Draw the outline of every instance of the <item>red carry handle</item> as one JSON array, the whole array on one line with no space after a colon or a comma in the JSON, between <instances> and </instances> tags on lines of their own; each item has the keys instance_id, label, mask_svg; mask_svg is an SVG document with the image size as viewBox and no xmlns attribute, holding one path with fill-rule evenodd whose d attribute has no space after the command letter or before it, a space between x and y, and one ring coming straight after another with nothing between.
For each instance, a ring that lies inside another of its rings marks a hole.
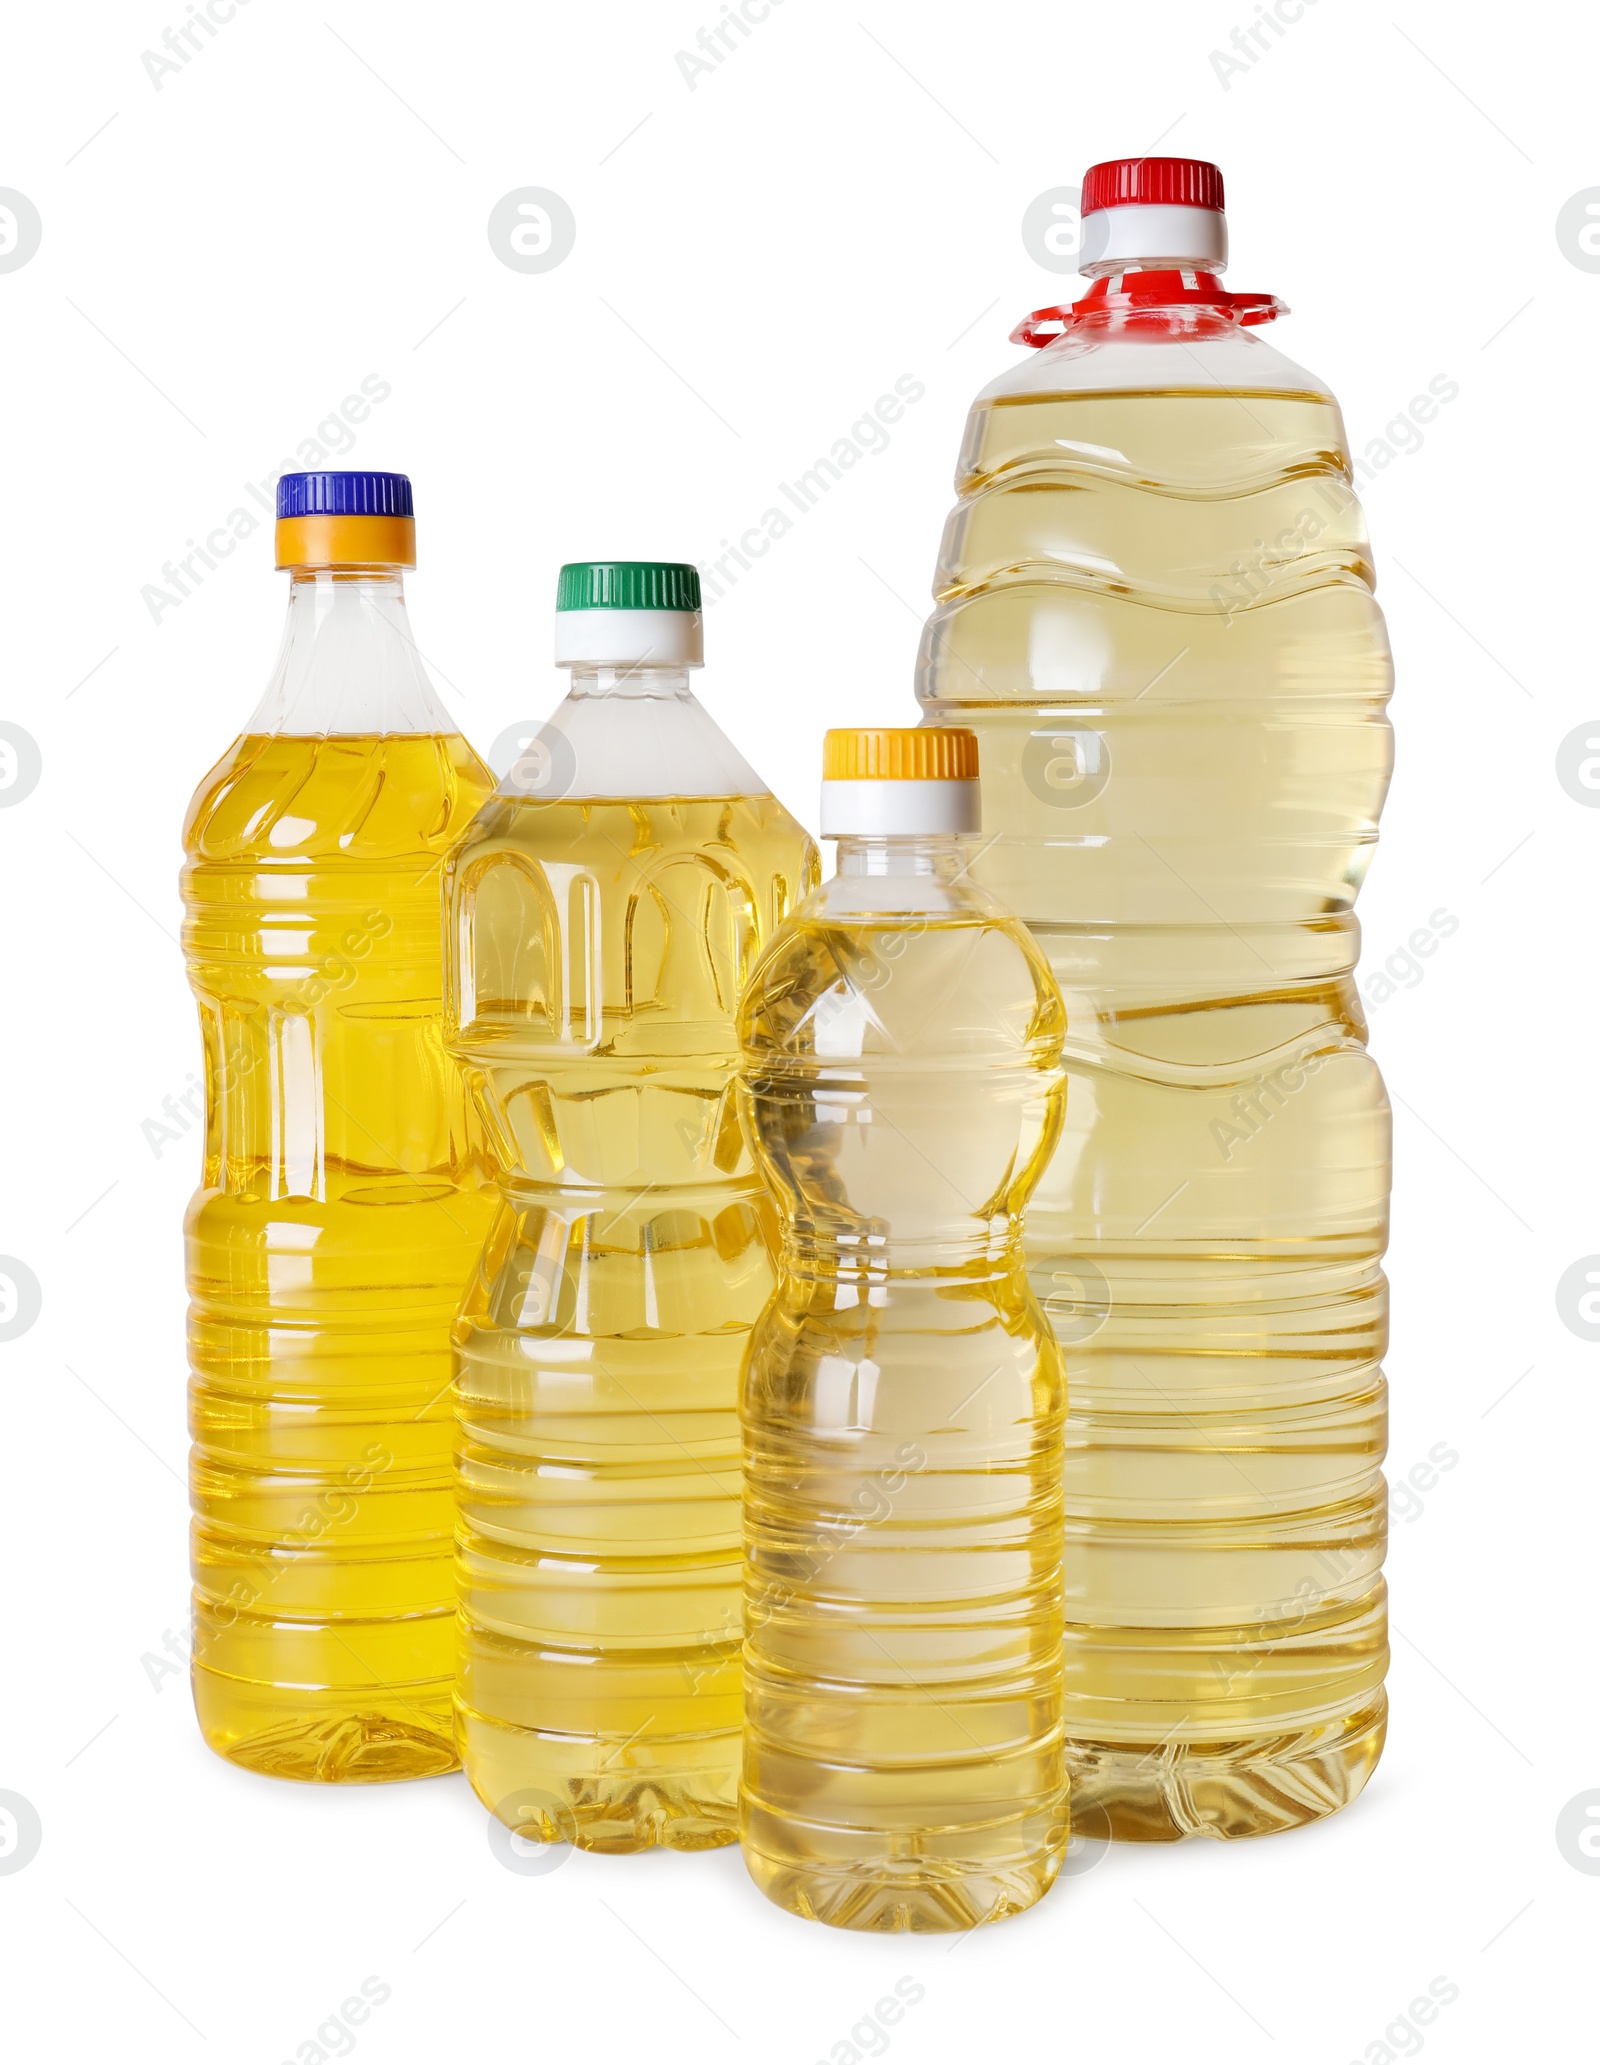
<instances>
[{"instance_id":1,"label":"red carry handle","mask_svg":"<svg viewBox=\"0 0 1600 2065\"><path fill-rule=\"evenodd\" d=\"M1149 319L1166 309L1211 308L1233 315L1242 326L1261 325L1289 312L1286 304L1272 294L1229 291L1212 272L1189 270L1155 270L1103 276L1095 280L1084 297L1072 305L1058 305L1033 311L1012 331L1010 342L1035 348L1047 346L1080 322L1113 313L1141 314Z\"/></svg>"}]
</instances>

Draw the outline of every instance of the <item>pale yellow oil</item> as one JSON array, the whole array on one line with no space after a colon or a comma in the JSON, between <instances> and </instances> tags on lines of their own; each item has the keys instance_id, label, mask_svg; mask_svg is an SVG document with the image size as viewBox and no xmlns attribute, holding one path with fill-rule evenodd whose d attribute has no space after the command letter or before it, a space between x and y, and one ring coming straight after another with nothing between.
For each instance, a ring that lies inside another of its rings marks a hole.
<instances>
[{"instance_id":1,"label":"pale yellow oil","mask_svg":"<svg viewBox=\"0 0 1600 2065\"><path fill-rule=\"evenodd\" d=\"M982 404L973 410L919 687L929 716L978 731L986 822L972 872L1025 918L1058 977L1069 1011L1066 1131L1028 1215L1029 1268L1069 1359L1066 1510L1067 1717L1078 1825L1133 1838L1256 1834L1326 1814L1359 1792L1380 1752L1384 1724L1385 1276L1391 1126L1353 978L1360 937L1352 906L1370 856L1390 766L1389 653L1337 406L1320 392L1041 393Z\"/></svg>"},{"instance_id":2,"label":"pale yellow oil","mask_svg":"<svg viewBox=\"0 0 1600 2065\"><path fill-rule=\"evenodd\" d=\"M807 908L756 971L742 1011L747 1125L784 1222L777 1294L752 1337L742 1392L746 1470L746 1724L742 1842L753 1879L778 1906L836 1926L871 1931L965 1929L1028 1908L1055 1880L1068 1838L1062 1674L1062 1365L1023 1268L1020 1216L1059 1124L1061 1002L1025 932L1005 914L923 917Z\"/></svg>"},{"instance_id":3,"label":"pale yellow oil","mask_svg":"<svg viewBox=\"0 0 1600 2065\"><path fill-rule=\"evenodd\" d=\"M451 863L449 908L456 953L451 1038L488 1120L505 1173L500 1205L457 1329L460 1658L458 1724L464 1768L484 1804L522 1835L603 1850L711 1847L734 1840L740 1721L740 1460L736 1386L745 1339L772 1286L767 1209L737 1126L733 1008L756 951L816 877L815 849L771 795L625 801L494 798Z\"/></svg>"},{"instance_id":4,"label":"pale yellow oil","mask_svg":"<svg viewBox=\"0 0 1600 2065\"><path fill-rule=\"evenodd\" d=\"M441 1036L440 863L492 783L460 736L378 736L244 736L199 787L186 826L184 948L204 1034L208 1123L202 1184L188 1212L194 1573L193 1687L203 1735L222 1756L269 1775L330 1782L400 1779L453 1768L449 1328L488 1224L494 1196L480 1138Z\"/></svg>"}]
</instances>

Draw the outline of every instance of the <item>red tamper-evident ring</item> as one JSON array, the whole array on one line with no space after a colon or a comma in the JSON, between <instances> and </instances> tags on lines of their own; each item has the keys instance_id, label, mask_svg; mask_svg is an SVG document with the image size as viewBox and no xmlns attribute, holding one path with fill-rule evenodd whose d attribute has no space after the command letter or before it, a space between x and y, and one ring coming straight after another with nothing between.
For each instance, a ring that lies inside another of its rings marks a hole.
<instances>
[{"instance_id":1,"label":"red tamper-evident ring","mask_svg":"<svg viewBox=\"0 0 1600 2065\"><path fill-rule=\"evenodd\" d=\"M1192 207L1224 212L1224 191L1221 170L1210 162L1170 157L1146 157L1106 161L1092 166L1084 175L1081 192L1081 210L1084 215L1112 207L1145 204Z\"/></svg>"}]
</instances>

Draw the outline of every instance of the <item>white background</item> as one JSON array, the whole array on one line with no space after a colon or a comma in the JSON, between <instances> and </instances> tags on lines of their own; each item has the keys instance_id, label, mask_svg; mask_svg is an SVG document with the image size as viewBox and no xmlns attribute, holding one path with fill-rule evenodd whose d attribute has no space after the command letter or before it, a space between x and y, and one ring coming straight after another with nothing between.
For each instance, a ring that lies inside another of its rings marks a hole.
<instances>
[{"instance_id":1,"label":"white background","mask_svg":"<svg viewBox=\"0 0 1600 2065\"><path fill-rule=\"evenodd\" d=\"M373 1974L391 1995L353 2035L360 2057L833 2061L882 2048L866 2017L904 1974L926 1991L887 2036L903 2065L1018 2055L1109 2061L1480 2059L1587 2054L1599 1882L1557 1847L1559 1810L1599 1783L1592 1546L1598 1348L1561 1324L1556 1281L1593 1249L1595 813L1558 785L1557 746L1593 715L1596 274L1557 247L1557 211L1600 178L1592 99L1600 41L1590 9L1319 0L1225 85L1212 61L1255 0L1146 0L1138 8L787 0L692 88L675 62L722 0L428 7L411 0L241 0L236 17L158 88L140 60L188 0L85 0L13 11L0 93L0 179L39 208L43 246L0 280L4 617L0 713L39 743L40 785L0 815L7 941L0 1247L37 1273L43 1316L0 1351L1 1786L33 1803L44 1837L32 1863L0 1878L1 2028L13 2058L313 2060L353 2040L322 2025ZM905 373L926 385L883 453L865 458L708 614L705 700L798 814L812 822L823 725L913 719L910 670L968 400L1016 356L1005 337L1020 314L1078 291L1023 250L1023 209L1100 158L1159 148L1222 163L1239 287L1275 289L1295 310L1272 340L1333 384L1360 452L1440 374L1460 393L1365 491L1398 667L1398 771L1363 908L1369 976L1442 906L1460 925L1371 1018L1396 1110L1392 1476L1445 1443L1460 1459L1394 1528L1394 1719L1387 1757L1359 1805L1325 1825L1251 1844L1112 1849L1025 1916L967 1940L853 1939L784 1916L753 1892L737 1855L574 1858L543 1878L503 1870L463 1779L326 1792L245 1776L201 1747L181 1673L153 1683L145 1660L186 1617L181 1217L197 1154L142 1130L199 1065L195 1019L176 950L178 835L187 796L254 706L285 606L267 523L157 624L141 594L371 374L392 387L345 462L408 469L420 512L413 622L449 705L478 745L556 701L549 621L557 563L590 553L711 558ZM485 231L495 201L527 184L556 190L578 222L572 256L539 276L500 263ZM1460 1992L1426 2029L1396 2023L1438 1977Z\"/></svg>"}]
</instances>

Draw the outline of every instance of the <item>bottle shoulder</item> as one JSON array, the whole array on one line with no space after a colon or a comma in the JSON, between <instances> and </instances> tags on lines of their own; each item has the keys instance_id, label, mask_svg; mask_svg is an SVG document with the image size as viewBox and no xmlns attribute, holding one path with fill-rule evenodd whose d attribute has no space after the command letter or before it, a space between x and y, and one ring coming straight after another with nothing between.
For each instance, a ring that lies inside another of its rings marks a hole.
<instances>
[{"instance_id":1,"label":"bottle shoulder","mask_svg":"<svg viewBox=\"0 0 1600 2065\"><path fill-rule=\"evenodd\" d=\"M1139 391L1173 393L1200 391L1277 392L1330 402L1334 399L1325 382L1265 341L1257 332L1230 324L1197 327L1193 334L1175 336L1136 327L1079 326L1000 373L977 395L975 407L995 401L1068 394Z\"/></svg>"},{"instance_id":2,"label":"bottle shoulder","mask_svg":"<svg viewBox=\"0 0 1600 2065\"><path fill-rule=\"evenodd\" d=\"M600 689L577 681L543 724L529 727L528 747L500 784L505 793L539 798L570 798L596 801L753 798L768 794L767 786L689 689L686 672L657 679L654 670L640 670L636 675L612 674Z\"/></svg>"},{"instance_id":3,"label":"bottle shoulder","mask_svg":"<svg viewBox=\"0 0 1600 2065\"><path fill-rule=\"evenodd\" d=\"M603 885L639 885L678 865L693 864L715 874L761 878L780 872L789 884L791 905L805 895L818 876L818 855L810 836L772 793L532 797L508 792L503 784L482 806L451 857L450 875L455 880L506 860L538 872L578 870Z\"/></svg>"},{"instance_id":4,"label":"bottle shoulder","mask_svg":"<svg viewBox=\"0 0 1600 2065\"><path fill-rule=\"evenodd\" d=\"M1099 511L1106 490L1134 489L1197 504L1242 499L1325 475L1351 504L1349 443L1338 403L1320 381L1248 333L1231 330L1219 338L1092 341L1072 332L985 388L969 411L955 482L963 504L991 489L1088 488ZM1145 508L1140 523L1174 514Z\"/></svg>"},{"instance_id":5,"label":"bottle shoulder","mask_svg":"<svg viewBox=\"0 0 1600 2065\"><path fill-rule=\"evenodd\" d=\"M1062 997L1048 965L1023 923L974 884L929 896L925 879L921 903L886 892L883 878L836 876L811 894L778 930L751 974L740 1005L740 1041L748 1057L787 1055L794 1060L898 1060L914 1066L995 1062L1053 1068L1059 1060L1066 1024Z\"/></svg>"},{"instance_id":6,"label":"bottle shoulder","mask_svg":"<svg viewBox=\"0 0 1600 2065\"><path fill-rule=\"evenodd\" d=\"M184 826L184 851L192 864L355 863L445 852L460 835L493 789L493 777L461 733L371 733L303 735L246 732L198 784Z\"/></svg>"}]
</instances>

